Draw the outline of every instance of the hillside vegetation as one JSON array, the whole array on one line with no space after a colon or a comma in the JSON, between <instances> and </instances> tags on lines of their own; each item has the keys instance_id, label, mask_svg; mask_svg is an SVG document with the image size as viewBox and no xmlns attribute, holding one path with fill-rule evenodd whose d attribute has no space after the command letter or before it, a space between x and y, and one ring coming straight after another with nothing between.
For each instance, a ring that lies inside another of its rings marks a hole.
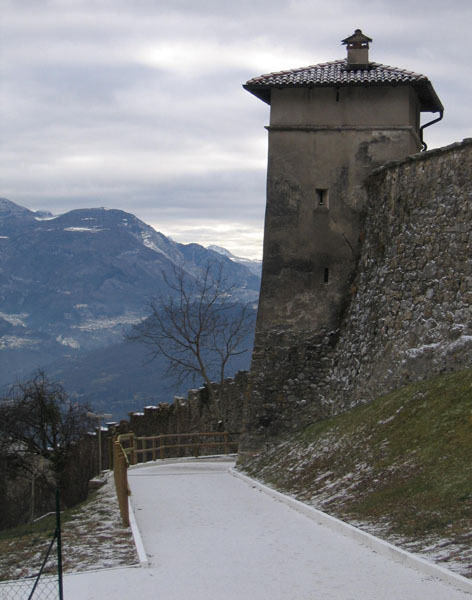
<instances>
[{"instance_id":1,"label":"hillside vegetation","mask_svg":"<svg viewBox=\"0 0 472 600\"><path fill-rule=\"evenodd\" d=\"M245 468L249 474L328 513L339 517L393 542L418 552L468 576L472 576L472 368L407 386L348 412L312 425L297 435L282 441L253 459Z\"/></svg>"},{"instance_id":2,"label":"hillside vegetation","mask_svg":"<svg viewBox=\"0 0 472 600\"><path fill-rule=\"evenodd\" d=\"M108 476L105 483L100 489L91 493L86 501L71 509L66 509L61 515L62 531L63 568L66 573L94 569L136 565L137 559L135 547L130 529L122 527L112 474ZM0 581L4 581L30 577L38 573L55 529L55 514L42 519L0 532ZM56 573L56 548L46 566L46 573Z\"/></svg>"}]
</instances>

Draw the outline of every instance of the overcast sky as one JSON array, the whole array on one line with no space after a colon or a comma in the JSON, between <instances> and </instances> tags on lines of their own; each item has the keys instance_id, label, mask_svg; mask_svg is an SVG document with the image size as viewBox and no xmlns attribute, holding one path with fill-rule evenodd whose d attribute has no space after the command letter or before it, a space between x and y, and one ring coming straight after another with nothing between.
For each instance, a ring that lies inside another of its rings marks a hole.
<instances>
[{"instance_id":1,"label":"overcast sky","mask_svg":"<svg viewBox=\"0 0 472 600\"><path fill-rule=\"evenodd\" d=\"M268 106L240 87L254 75L344 58L346 49L339 42L359 28L373 39L369 57L374 61L418 72L428 76L445 107L444 121L424 131L430 149L472 136L470 47L472 0L181 0L0 0L0 138L0 195L29 208L59 213L75 208L101 206L126 210L178 241L222 245L239 255L257 258L261 253L265 197ZM426 121L435 116L425 112Z\"/></svg>"}]
</instances>

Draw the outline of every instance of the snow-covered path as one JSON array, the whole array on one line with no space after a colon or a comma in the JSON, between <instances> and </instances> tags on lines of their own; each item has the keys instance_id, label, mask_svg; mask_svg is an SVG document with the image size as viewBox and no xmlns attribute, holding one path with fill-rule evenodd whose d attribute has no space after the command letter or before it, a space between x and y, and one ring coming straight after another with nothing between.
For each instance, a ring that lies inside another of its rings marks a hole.
<instances>
[{"instance_id":1,"label":"snow-covered path","mask_svg":"<svg viewBox=\"0 0 472 600\"><path fill-rule=\"evenodd\" d=\"M350 538L328 529L228 473L229 462L196 461L185 463L164 463L129 470L129 479L136 518L150 563L150 568L118 569L85 574L70 575L65 578L65 599L71 600L135 598L139 600L162 598L170 600L385 600L468 600L472 596L446 583L394 562Z\"/></svg>"}]
</instances>

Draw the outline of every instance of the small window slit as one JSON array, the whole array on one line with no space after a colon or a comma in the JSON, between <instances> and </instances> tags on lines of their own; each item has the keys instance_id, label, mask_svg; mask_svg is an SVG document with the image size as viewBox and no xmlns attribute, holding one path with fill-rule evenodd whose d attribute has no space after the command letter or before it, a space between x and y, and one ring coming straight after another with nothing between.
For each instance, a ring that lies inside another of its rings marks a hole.
<instances>
[{"instance_id":1,"label":"small window slit","mask_svg":"<svg viewBox=\"0 0 472 600\"><path fill-rule=\"evenodd\" d=\"M316 197L318 205L327 207L328 203L328 190L326 189L317 188L316 191Z\"/></svg>"}]
</instances>

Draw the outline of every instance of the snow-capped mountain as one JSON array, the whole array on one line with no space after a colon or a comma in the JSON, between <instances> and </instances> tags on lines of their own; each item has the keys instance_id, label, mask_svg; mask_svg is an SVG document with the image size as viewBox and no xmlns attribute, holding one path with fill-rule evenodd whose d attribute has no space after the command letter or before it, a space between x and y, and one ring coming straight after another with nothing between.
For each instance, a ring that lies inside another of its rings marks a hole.
<instances>
[{"instance_id":1,"label":"snow-capped mountain","mask_svg":"<svg viewBox=\"0 0 472 600\"><path fill-rule=\"evenodd\" d=\"M216 245L211 245L206 248L228 258L234 262L241 264L247 267L251 272L259 277L261 276L262 266L262 260L252 259L241 257L236 256L226 249Z\"/></svg>"},{"instance_id":2,"label":"snow-capped mountain","mask_svg":"<svg viewBox=\"0 0 472 600\"><path fill-rule=\"evenodd\" d=\"M252 270L219 252L194 244L178 244L131 214L120 210L100 208L78 209L56 216L43 212L35 212L5 199L0 199L0 349L3 357L0 363L0 385L12 382L39 367L46 367L58 360L77 359L86 351L99 350L122 342L124 329L146 317L150 299L166 293L164 274L169 274L174 265L180 265L189 273L196 274L210 262L224 262L225 277L235 285L235 294L241 301L257 301L260 279Z\"/></svg>"}]
</instances>

